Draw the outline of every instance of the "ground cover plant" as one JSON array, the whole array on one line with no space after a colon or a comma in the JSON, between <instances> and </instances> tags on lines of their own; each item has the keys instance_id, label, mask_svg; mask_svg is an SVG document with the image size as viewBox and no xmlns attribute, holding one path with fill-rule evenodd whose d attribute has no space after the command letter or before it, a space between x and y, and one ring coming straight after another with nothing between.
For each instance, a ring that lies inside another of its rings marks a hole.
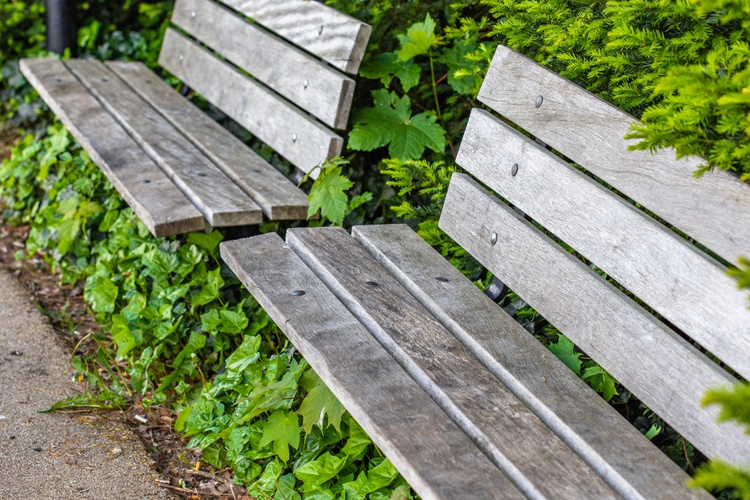
<instances>
[{"instance_id":1,"label":"ground cover plant","mask_svg":"<svg viewBox=\"0 0 750 500\"><path fill-rule=\"evenodd\" d=\"M167 408L179 415L175 426L212 466L232 468L236 481L258 498L412 498L408 486L219 259L220 232L154 239L61 125L55 122L17 71L17 57L43 55L42 1L0 5L0 50L2 117L5 126L21 126L25 131L0 169L0 195L5 202L5 223L32 225L26 245L30 255L42 256L58 270L64 283L85 282L85 298L105 333L92 335L72 363L97 391L63 405L94 404L104 408L132 405ZM504 42L643 119L643 125L632 132L645 148L675 147L679 154L702 154L708 168L726 169L750 181L750 122L748 36L750 9L742 0L682 1L631 0L582 2L573 0L430 2L413 0L327 1L331 5L373 25L373 38L361 71L345 157L324 165L317 181L306 181L313 211L320 209L322 218L309 224L352 224L406 221L478 285L486 284L491 276L436 227L462 132L496 45ZM688 472L695 472L696 484L750 498L750 473L717 461L706 463L682 438L512 293L501 305ZM159 41L167 20L171 2L113 2L98 0L84 6L77 52L95 57L141 59L154 68ZM718 390L707 396L706 404L722 404L727 418L749 425L747 385L730 392ZM740 284L750 288L750 261L734 270ZM262 231L285 229L270 223Z\"/></svg>"}]
</instances>

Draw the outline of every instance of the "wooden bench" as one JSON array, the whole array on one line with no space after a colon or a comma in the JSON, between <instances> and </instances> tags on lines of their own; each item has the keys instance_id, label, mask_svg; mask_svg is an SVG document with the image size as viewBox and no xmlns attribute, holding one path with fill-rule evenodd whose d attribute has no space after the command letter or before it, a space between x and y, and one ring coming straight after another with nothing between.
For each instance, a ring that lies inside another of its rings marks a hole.
<instances>
[{"instance_id":1,"label":"wooden bench","mask_svg":"<svg viewBox=\"0 0 750 500\"><path fill-rule=\"evenodd\" d=\"M717 408L701 408L699 402L706 389L750 378L750 314L747 294L739 291L722 263L750 253L750 187L724 171L693 178L698 159L675 160L671 150L655 154L627 150L625 135L633 118L513 51L500 46L478 99L585 169L575 167L484 109L474 109L456 161L470 174L454 174L439 224L450 236L704 454L737 463L750 459L750 438L734 423L716 424ZM687 475L537 340L405 225L355 226L351 236L341 228L288 230L285 244L276 233L222 243L222 257L422 498L711 498L705 491L687 489Z\"/></svg>"},{"instance_id":2,"label":"wooden bench","mask_svg":"<svg viewBox=\"0 0 750 500\"><path fill-rule=\"evenodd\" d=\"M264 215L270 220L306 219L308 206L307 195L265 160L140 63L45 59L23 59L20 64L22 72L154 235L163 236L215 227L238 226L261 223ZM357 73L370 33L370 27L318 2L306 0L177 0L171 20L174 26L166 31L158 63L304 173L340 154L344 141L333 129L346 129L355 82L342 72Z\"/></svg>"}]
</instances>

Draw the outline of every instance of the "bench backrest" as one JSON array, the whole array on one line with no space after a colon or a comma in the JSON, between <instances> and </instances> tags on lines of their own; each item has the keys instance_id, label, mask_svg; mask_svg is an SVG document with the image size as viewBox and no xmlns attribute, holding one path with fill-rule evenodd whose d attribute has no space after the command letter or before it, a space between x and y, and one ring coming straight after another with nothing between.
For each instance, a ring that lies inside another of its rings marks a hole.
<instances>
[{"instance_id":1,"label":"bench backrest","mask_svg":"<svg viewBox=\"0 0 750 500\"><path fill-rule=\"evenodd\" d=\"M357 73L371 30L369 26L318 2L306 0L221 0L222 5L211 0L177 0L171 20L175 27L167 29L159 59L159 64L197 92L302 171L309 172L324 161L341 154L343 140L333 129L346 129L354 89L354 81L339 70Z\"/></svg>"},{"instance_id":2,"label":"bench backrest","mask_svg":"<svg viewBox=\"0 0 750 500\"><path fill-rule=\"evenodd\" d=\"M706 389L738 381L733 374L750 380L750 314L747 297L727 274L724 261L734 263L739 255L750 255L750 186L727 172L711 172L696 180L693 174L701 159L675 159L673 150L656 153L629 150L624 138L634 118L508 48L499 47L478 99L544 144L540 145L486 110L473 110L456 162L504 200L500 199L463 173L453 176L439 226L637 397L704 453L737 463L747 459L747 439L739 427L730 423L716 424L717 409L699 407ZM524 212L533 224L507 205ZM545 144L561 154L552 154Z\"/></svg>"}]
</instances>

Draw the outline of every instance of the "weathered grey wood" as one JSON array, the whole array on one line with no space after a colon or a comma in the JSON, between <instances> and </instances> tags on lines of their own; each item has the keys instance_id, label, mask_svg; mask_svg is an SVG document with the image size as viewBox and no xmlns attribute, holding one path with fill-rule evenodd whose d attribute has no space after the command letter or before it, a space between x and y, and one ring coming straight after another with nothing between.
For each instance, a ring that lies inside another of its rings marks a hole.
<instances>
[{"instance_id":1,"label":"weathered grey wood","mask_svg":"<svg viewBox=\"0 0 750 500\"><path fill-rule=\"evenodd\" d=\"M144 101L117 76L106 68L101 62L93 60L68 60L65 64L98 99L104 106L154 160L174 183L179 187L213 227L256 224L262 222L262 213L259 207L243 192L215 165L154 109Z\"/></svg>"},{"instance_id":2,"label":"weathered grey wood","mask_svg":"<svg viewBox=\"0 0 750 500\"><path fill-rule=\"evenodd\" d=\"M176 31L168 29L165 35L159 59L160 65L175 75L277 152L305 172L309 172L326 160L339 155L343 145L342 138L313 119L307 116L259 84L253 81ZM317 178L317 169L312 176Z\"/></svg>"},{"instance_id":3,"label":"weathered grey wood","mask_svg":"<svg viewBox=\"0 0 750 500\"><path fill-rule=\"evenodd\" d=\"M465 431L501 470L505 472L526 495L533 498L606 498L617 496L591 469L498 380L489 372L382 267L350 236L341 228L319 228L315 229L292 229L287 232L287 243L337 297L417 382Z\"/></svg>"},{"instance_id":4,"label":"weathered grey wood","mask_svg":"<svg viewBox=\"0 0 750 500\"><path fill-rule=\"evenodd\" d=\"M624 139L634 118L507 47L499 46L479 95L480 100L619 190L682 230L726 259L734 263L740 255L750 255L750 187L731 174L719 171L708 173L698 180L692 174L703 161L697 158L675 159L674 150L662 150L652 154L647 151L628 151L628 146L638 141ZM538 96L543 96L543 104L537 109L535 105Z\"/></svg>"},{"instance_id":5,"label":"weathered grey wood","mask_svg":"<svg viewBox=\"0 0 750 500\"><path fill-rule=\"evenodd\" d=\"M485 111L475 110L472 115L457 158L457 163L579 252L687 334L746 378L750 378L750 311L747 307L747 294L739 290L724 268L660 224L617 197L605 188ZM513 163L518 165L517 175L510 174Z\"/></svg>"},{"instance_id":6,"label":"weathered grey wood","mask_svg":"<svg viewBox=\"0 0 750 500\"><path fill-rule=\"evenodd\" d=\"M351 74L357 73L363 57L371 32L371 27L317 1L305 0L219 0L224 4L249 17L309 52L314 54L336 67Z\"/></svg>"},{"instance_id":7,"label":"weathered grey wood","mask_svg":"<svg viewBox=\"0 0 750 500\"><path fill-rule=\"evenodd\" d=\"M737 382L731 376L618 290L465 175L455 174L452 180L440 222L440 227L569 338L706 455L740 463L750 457L750 442L737 424L716 424L717 408L700 408L699 401L708 388ZM496 245L491 245L492 234L497 234Z\"/></svg>"},{"instance_id":8,"label":"weathered grey wood","mask_svg":"<svg viewBox=\"0 0 750 500\"><path fill-rule=\"evenodd\" d=\"M307 218L308 203L307 195L276 169L219 124L164 82L143 64L127 62L106 62L107 66L120 77L146 101L160 112L163 116L259 205L269 220L295 220Z\"/></svg>"},{"instance_id":9,"label":"weathered grey wood","mask_svg":"<svg viewBox=\"0 0 750 500\"><path fill-rule=\"evenodd\" d=\"M358 422L423 499L439 498L452 499L466 497L492 499L499 497L518 498L524 497L508 480L408 375L275 233L222 243L221 256ZM291 295L296 290L305 291L304 295Z\"/></svg>"},{"instance_id":10,"label":"weathered grey wood","mask_svg":"<svg viewBox=\"0 0 750 500\"><path fill-rule=\"evenodd\" d=\"M624 498L710 498L706 491L687 489L688 476L537 340L405 224L358 226L353 228L353 236L383 266L489 370L554 431Z\"/></svg>"},{"instance_id":11,"label":"weathered grey wood","mask_svg":"<svg viewBox=\"0 0 750 500\"><path fill-rule=\"evenodd\" d=\"M200 213L139 146L128 135L125 131L59 60L51 58L21 59L20 68L24 75L111 182L153 235L158 237L205 229L205 221Z\"/></svg>"},{"instance_id":12,"label":"weathered grey wood","mask_svg":"<svg viewBox=\"0 0 750 500\"><path fill-rule=\"evenodd\" d=\"M354 81L348 77L255 25L249 23L229 10L208 0L178 0L175 5L171 21L234 64L247 71L254 77L330 126L339 129L346 129L354 88Z\"/></svg>"}]
</instances>

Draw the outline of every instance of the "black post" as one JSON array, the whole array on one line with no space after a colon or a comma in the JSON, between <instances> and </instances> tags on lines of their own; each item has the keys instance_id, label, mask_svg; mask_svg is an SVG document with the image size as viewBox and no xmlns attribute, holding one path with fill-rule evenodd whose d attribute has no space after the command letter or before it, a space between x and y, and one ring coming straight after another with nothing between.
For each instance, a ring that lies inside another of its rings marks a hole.
<instances>
[{"instance_id":1,"label":"black post","mask_svg":"<svg viewBox=\"0 0 750 500\"><path fill-rule=\"evenodd\" d=\"M45 0L47 35L47 50L60 54L64 52L67 47L71 50L72 55L74 55L77 47L77 33L76 10L75 0Z\"/></svg>"}]
</instances>

